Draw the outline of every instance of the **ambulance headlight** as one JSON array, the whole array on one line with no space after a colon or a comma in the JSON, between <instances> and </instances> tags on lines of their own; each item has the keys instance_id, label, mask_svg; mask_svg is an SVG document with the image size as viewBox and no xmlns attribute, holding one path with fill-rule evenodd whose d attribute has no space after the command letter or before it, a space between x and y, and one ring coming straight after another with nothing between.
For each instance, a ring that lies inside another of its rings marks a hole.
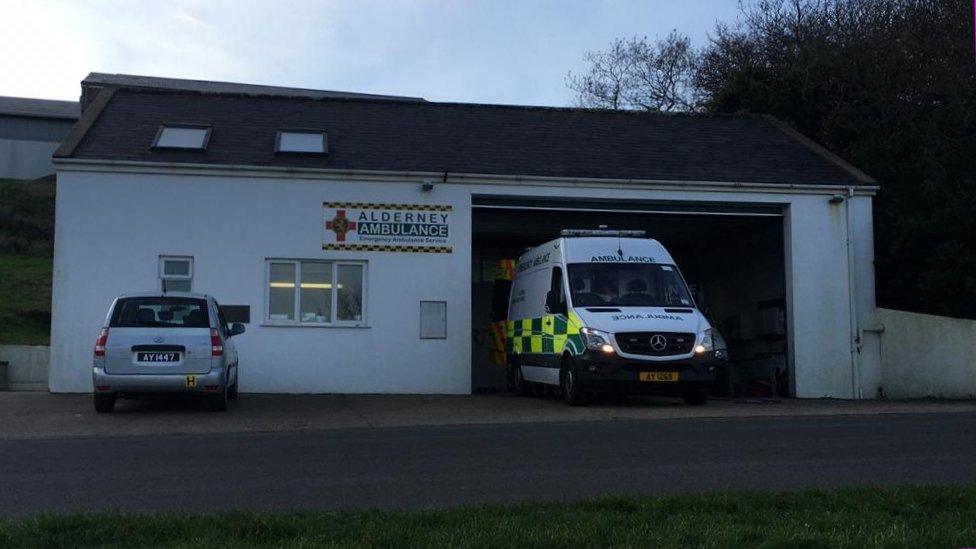
<instances>
[{"instance_id":1,"label":"ambulance headlight","mask_svg":"<svg viewBox=\"0 0 976 549\"><path fill-rule=\"evenodd\" d=\"M584 327L580 331L583 342L588 349L600 351L608 354L614 351L611 341L611 336L608 332Z\"/></svg>"},{"instance_id":2,"label":"ambulance headlight","mask_svg":"<svg viewBox=\"0 0 976 549\"><path fill-rule=\"evenodd\" d=\"M706 329L700 334L698 343L695 348L695 353L700 354L714 350L714 346L712 334L712 329Z\"/></svg>"}]
</instances>

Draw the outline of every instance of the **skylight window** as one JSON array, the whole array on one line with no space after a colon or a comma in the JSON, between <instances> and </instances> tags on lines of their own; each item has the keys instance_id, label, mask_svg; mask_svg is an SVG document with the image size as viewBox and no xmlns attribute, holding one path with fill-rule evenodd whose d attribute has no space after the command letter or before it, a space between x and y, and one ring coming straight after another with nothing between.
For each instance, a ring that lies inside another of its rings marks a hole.
<instances>
[{"instance_id":1,"label":"skylight window","mask_svg":"<svg viewBox=\"0 0 976 549\"><path fill-rule=\"evenodd\" d=\"M277 133L276 146L275 152L281 153L327 154L327 137L326 132L317 130L282 130Z\"/></svg>"},{"instance_id":2,"label":"skylight window","mask_svg":"<svg viewBox=\"0 0 976 549\"><path fill-rule=\"evenodd\" d=\"M205 150L209 140L211 132L211 128L207 126L175 125L162 125L157 133L153 148L177 149L192 150Z\"/></svg>"}]
</instances>

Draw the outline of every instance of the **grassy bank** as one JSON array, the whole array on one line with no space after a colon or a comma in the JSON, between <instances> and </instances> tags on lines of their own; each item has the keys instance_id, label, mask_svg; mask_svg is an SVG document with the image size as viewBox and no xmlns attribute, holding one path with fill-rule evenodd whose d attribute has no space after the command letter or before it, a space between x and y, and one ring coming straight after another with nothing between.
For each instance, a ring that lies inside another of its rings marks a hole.
<instances>
[{"instance_id":1,"label":"grassy bank","mask_svg":"<svg viewBox=\"0 0 976 549\"><path fill-rule=\"evenodd\" d=\"M55 186L52 178L31 181L0 179L0 344L49 344L50 317Z\"/></svg>"},{"instance_id":2,"label":"grassy bank","mask_svg":"<svg viewBox=\"0 0 976 549\"><path fill-rule=\"evenodd\" d=\"M0 344L45 345L49 343L51 295L52 259L45 257L10 255L0 255Z\"/></svg>"},{"instance_id":3,"label":"grassy bank","mask_svg":"<svg viewBox=\"0 0 976 549\"><path fill-rule=\"evenodd\" d=\"M585 546L724 547L959 547L976 545L976 486L843 489L829 492L765 493L727 493L690 496L615 498L572 504L528 504L414 512L258 513L231 513L208 515L172 514L105 514L46 517L0 521L0 546L80 547L85 546L195 546L218 547L312 546L418 547L422 546L503 547Z\"/></svg>"},{"instance_id":4,"label":"grassy bank","mask_svg":"<svg viewBox=\"0 0 976 549\"><path fill-rule=\"evenodd\" d=\"M54 217L56 188L52 177L38 180L22 180L0 179L0 254L41 256L50 257L53 250Z\"/></svg>"}]
</instances>

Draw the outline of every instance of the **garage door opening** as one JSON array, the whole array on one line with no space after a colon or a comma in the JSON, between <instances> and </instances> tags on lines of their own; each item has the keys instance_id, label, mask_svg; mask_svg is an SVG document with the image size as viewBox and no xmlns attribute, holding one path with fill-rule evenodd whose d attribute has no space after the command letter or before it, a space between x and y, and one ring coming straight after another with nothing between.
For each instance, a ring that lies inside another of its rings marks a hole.
<instances>
[{"instance_id":1,"label":"garage door opening","mask_svg":"<svg viewBox=\"0 0 976 549\"><path fill-rule=\"evenodd\" d=\"M495 281L505 277L505 260L515 260L527 249L557 237L562 229L595 229L603 225L611 229L645 230L648 237L658 240L671 252L693 293L699 307L728 343L729 362L712 393L724 396L788 396L793 394L789 355L783 217L780 207L761 206L750 209L734 206L655 204L566 203L556 207L538 205L524 199L509 204L496 199L475 200L472 233L473 266L472 297L472 390L478 393L505 389L505 369L492 354L492 339L499 336L492 323L499 319L498 306L505 301L504 284Z\"/></svg>"}]
</instances>

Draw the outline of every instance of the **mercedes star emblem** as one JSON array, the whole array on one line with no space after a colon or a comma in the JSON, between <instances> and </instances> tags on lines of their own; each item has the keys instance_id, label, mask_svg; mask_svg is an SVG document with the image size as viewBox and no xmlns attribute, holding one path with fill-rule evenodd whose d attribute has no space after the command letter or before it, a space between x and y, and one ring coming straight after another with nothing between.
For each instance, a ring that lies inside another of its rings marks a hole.
<instances>
[{"instance_id":1,"label":"mercedes star emblem","mask_svg":"<svg viewBox=\"0 0 976 549\"><path fill-rule=\"evenodd\" d=\"M651 337L650 342L652 349L656 351L660 351L664 350L667 346L667 339L662 334L656 334Z\"/></svg>"}]
</instances>

